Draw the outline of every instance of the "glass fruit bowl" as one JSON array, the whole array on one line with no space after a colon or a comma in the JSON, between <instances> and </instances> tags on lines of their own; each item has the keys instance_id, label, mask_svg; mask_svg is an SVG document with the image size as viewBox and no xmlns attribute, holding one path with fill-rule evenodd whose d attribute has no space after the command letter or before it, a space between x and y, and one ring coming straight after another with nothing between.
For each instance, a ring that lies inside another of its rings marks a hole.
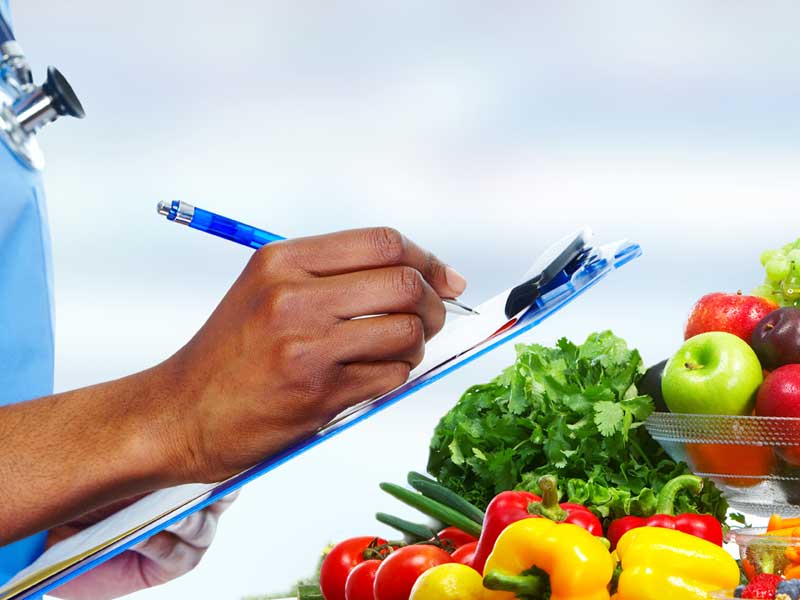
<instances>
[{"instance_id":1,"label":"glass fruit bowl","mask_svg":"<svg viewBox=\"0 0 800 600\"><path fill-rule=\"evenodd\" d=\"M784 516L800 516L800 418L681 414L655 412L645 422L646 429L674 460L686 462L697 475L711 479L720 487L733 509L757 516L769 516L775 512Z\"/></svg>"},{"instance_id":2,"label":"glass fruit bowl","mask_svg":"<svg viewBox=\"0 0 800 600\"><path fill-rule=\"evenodd\" d=\"M749 579L760 573L766 573L778 575L791 579L800 577L800 535L783 536L773 535L765 535L767 528L742 528L731 530L726 537L726 541L738 545L743 568Z\"/></svg>"}]
</instances>

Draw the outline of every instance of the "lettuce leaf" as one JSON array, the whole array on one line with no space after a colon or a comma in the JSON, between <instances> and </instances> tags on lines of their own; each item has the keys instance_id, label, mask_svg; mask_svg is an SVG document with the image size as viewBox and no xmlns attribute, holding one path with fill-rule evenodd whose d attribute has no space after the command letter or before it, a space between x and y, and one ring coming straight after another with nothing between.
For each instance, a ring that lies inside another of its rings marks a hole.
<instances>
[{"instance_id":1,"label":"lettuce leaf","mask_svg":"<svg viewBox=\"0 0 800 600\"><path fill-rule=\"evenodd\" d=\"M610 519L628 515L647 516L654 514L658 490L673 477L691 472L686 464L674 462L648 434L642 423L655 409L651 398L637 393L636 383L645 371L639 352L608 331L591 334L580 347L563 338L553 347L518 344L516 362L491 382L470 387L452 410L441 419L431 440L428 469L442 484L484 508L495 494L508 489L524 489L536 492L540 475L556 474L562 495L569 501L584 504L602 517ZM684 493L676 499L676 511L709 513L724 520L728 504L710 480L699 498Z\"/></svg>"}]
</instances>

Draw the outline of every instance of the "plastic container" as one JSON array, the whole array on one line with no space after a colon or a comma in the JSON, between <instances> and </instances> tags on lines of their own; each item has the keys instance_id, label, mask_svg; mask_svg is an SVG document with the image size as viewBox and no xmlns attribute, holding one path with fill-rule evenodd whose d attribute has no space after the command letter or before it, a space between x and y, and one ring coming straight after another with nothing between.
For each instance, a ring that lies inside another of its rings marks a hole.
<instances>
[{"instance_id":1,"label":"plastic container","mask_svg":"<svg viewBox=\"0 0 800 600\"><path fill-rule=\"evenodd\" d=\"M736 544L739 548L739 554L748 575L752 573L766 573L780 575L790 578L800 578L800 563L796 562L800 554L800 536L779 536L765 535L767 528L742 528L732 530L727 534L726 541Z\"/></svg>"},{"instance_id":2,"label":"plastic container","mask_svg":"<svg viewBox=\"0 0 800 600\"><path fill-rule=\"evenodd\" d=\"M675 461L685 461L696 474L714 480L723 492L733 509L757 516L769 516L774 513L787 517L800 515L800 418L679 414L656 412L645 423L645 427Z\"/></svg>"}]
</instances>

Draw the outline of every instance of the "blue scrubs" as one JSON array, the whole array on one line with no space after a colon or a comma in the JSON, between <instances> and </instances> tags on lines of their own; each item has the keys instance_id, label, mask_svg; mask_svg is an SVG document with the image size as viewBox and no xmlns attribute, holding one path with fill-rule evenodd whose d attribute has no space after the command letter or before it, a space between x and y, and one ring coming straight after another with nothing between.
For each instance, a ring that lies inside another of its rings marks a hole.
<instances>
[{"instance_id":1,"label":"blue scrubs","mask_svg":"<svg viewBox=\"0 0 800 600\"><path fill-rule=\"evenodd\" d=\"M41 174L20 163L6 146L0 143L0 406L51 394L53 390L53 345L52 277L50 247ZM0 585L38 557L43 550L46 534L42 533L0 548ZM8 0L0 0L0 11L10 23Z\"/></svg>"}]
</instances>

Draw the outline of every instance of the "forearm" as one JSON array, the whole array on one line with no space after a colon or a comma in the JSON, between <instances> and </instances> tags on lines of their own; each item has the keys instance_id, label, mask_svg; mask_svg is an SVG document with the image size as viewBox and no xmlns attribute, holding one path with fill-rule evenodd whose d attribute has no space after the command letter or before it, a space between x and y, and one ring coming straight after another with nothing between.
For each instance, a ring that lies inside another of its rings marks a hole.
<instances>
[{"instance_id":1,"label":"forearm","mask_svg":"<svg viewBox=\"0 0 800 600\"><path fill-rule=\"evenodd\" d=\"M178 443L167 411L157 409L167 403L171 385L163 366L112 382L0 408L0 483L0 546L66 521L111 502L181 482L182 469L176 463Z\"/></svg>"}]
</instances>

